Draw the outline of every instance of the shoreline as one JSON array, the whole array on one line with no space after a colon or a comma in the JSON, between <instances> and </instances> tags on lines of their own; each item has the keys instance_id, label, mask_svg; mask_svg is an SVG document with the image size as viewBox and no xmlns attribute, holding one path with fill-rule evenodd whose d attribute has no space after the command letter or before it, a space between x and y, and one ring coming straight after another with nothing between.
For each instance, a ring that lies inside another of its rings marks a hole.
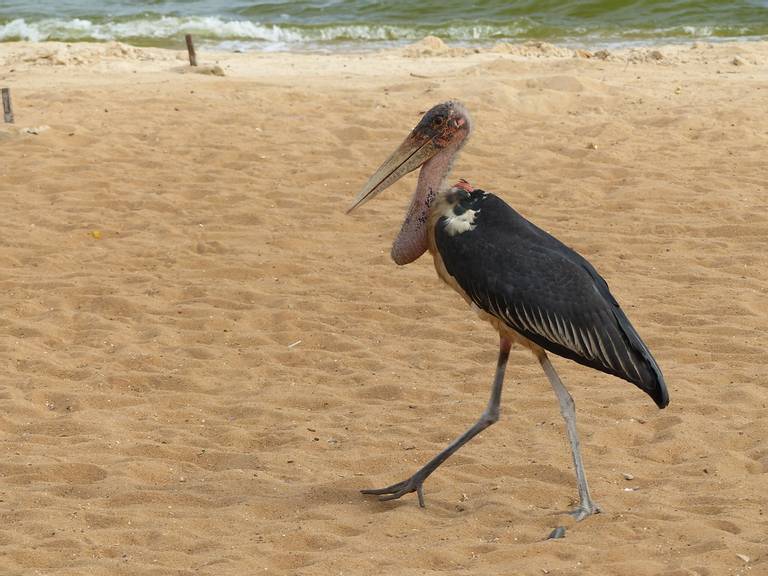
<instances>
[{"instance_id":1,"label":"shoreline","mask_svg":"<svg viewBox=\"0 0 768 576\"><path fill-rule=\"evenodd\" d=\"M568 52L574 54L604 50L620 55L642 50L663 49L677 50L701 47L730 46L748 46L768 43L768 38L759 37L723 38L685 38L675 39L663 38L649 43L629 41L625 43L614 43L602 41L586 42L582 44L565 41L533 39L482 42L475 44L447 40L435 35L426 35L420 39L358 50L350 49L339 50L327 49L307 50L297 49L274 50L270 49L244 51L212 48L204 42L195 44L203 51L218 57L228 56L261 56L293 54L303 56L366 56L431 49L435 52L431 55L468 55L480 53L506 53L516 50L520 52L536 47L545 47L545 51L551 54ZM60 46L121 46L128 50L187 53L182 35L177 45L173 47L134 44L127 41L114 39L104 40L56 40L34 41L24 40L0 41L0 48Z\"/></svg>"},{"instance_id":2,"label":"shoreline","mask_svg":"<svg viewBox=\"0 0 768 576\"><path fill-rule=\"evenodd\" d=\"M383 52L400 50L423 43L425 39L437 38L449 48L470 53L478 51L493 51L510 45L545 44L566 50L581 51L649 49L670 46L685 46L695 44L736 44L768 42L768 37L763 36L719 37L660 37L656 38L615 40L597 38L568 38L554 39L530 38L495 40L447 40L436 34L426 34L418 39L391 41L352 41L333 44L307 43L291 45L281 44L269 45L247 40L233 40L213 41L207 38L195 36L197 47L212 53L239 54L283 54L292 53L308 55L368 55ZM138 49L155 49L175 51L186 50L182 34L180 39L172 44L167 43L133 42L129 39L112 38L108 39L57 39L35 40L26 39L2 40L0 44L49 44L53 43L70 44L107 44L118 43Z\"/></svg>"}]
</instances>

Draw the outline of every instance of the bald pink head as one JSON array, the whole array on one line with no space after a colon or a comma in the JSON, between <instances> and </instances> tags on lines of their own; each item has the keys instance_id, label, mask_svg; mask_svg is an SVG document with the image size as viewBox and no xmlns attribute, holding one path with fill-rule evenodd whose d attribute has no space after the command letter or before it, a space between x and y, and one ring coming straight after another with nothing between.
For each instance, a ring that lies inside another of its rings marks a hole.
<instances>
[{"instance_id":1,"label":"bald pink head","mask_svg":"<svg viewBox=\"0 0 768 576\"><path fill-rule=\"evenodd\" d=\"M457 153L463 145L471 130L471 122L467 110L457 101L448 101L435 106L428 111L397 150L385 161L369 180L358 195L349 211L368 201L408 173L421 166L417 187L412 199L401 229L393 245L391 255L396 264L407 264L421 256L428 248L427 228L430 206L442 188Z\"/></svg>"}]
</instances>

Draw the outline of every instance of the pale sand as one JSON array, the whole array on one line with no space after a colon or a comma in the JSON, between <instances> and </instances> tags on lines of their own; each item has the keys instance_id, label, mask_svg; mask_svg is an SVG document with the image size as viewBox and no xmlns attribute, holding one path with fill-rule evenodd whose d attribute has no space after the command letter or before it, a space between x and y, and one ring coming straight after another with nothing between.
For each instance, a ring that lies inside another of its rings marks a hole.
<instances>
[{"instance_id":1,"label":"pale sand","mask_svg":"<svg viewBox=\"0 0 768 576\"><path fill-rule=\"evenodd\" d=\"M17 124L0 126L0 348L1 354L0 571L3 575L518 574L657 576L768 574L768 383L766 345L768 265L768 43L666 47L588 59L546 46L506 47L474 53L427 42L415 48L372 55L199 55L201 62L220 65L226 77L183 73L185 54L108 45L0 44L0 85L12 88ZM501 421L449 460L425 485L427 509L419 509L414 495L386 504L357 492L403 479L474 421L485 406L495 365L497 338L435 274L429 257L399 269L387 255L416 179L412 175L350 217L343 212L366 179L431 105L448 98L462 99L474 116L475 132L452 173L497 194L590 259L603 274L666 373L672 404L662 412L633 385L559 359L555 363L576 400L585 461L593 495L606 511L579 524L560 513L575 502L575 480L557 403L540 368L526 351L511 355ZM544 541L551 529L566 526L565 540Z\"/></svg>"}]
</instances>

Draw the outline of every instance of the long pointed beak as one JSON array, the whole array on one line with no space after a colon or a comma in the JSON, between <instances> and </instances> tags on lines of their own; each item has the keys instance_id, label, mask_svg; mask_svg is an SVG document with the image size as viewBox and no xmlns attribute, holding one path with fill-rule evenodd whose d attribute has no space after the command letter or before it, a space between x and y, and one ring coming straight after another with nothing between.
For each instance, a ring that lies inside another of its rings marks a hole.
<instances>
[{"instance_id":1,"label":"long pointed beak","mask_svg":"<svg viewBox=\"0 0 768 576\"><path fill-rule=\"evenodd\" d=\"M435 143L433 138L427 135L419 134L414 131L406 139L377 170L369 179L346 212L348 213L377 195L407 174L419 167L437 153L440 149Z\"/></svg>"}]
</instances>

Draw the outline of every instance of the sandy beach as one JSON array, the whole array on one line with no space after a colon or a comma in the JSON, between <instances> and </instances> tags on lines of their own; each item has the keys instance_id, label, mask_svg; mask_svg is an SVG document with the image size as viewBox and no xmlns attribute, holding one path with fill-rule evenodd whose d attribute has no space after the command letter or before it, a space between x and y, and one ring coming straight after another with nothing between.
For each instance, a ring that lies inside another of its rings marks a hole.
<instances>
[{"instance_id":1,"label":"sandy beach","mask_svg":"<svg viewBox=\"0 0 768 576\"><path fill-rule=\"evenodd\" d=\"M482 50L454 49L431 38L407 48L367 54L197 53L202 69L190 72L185 53L117 44L0 43L0 87L10 87L16 123L0 125L0 446L0 574L7 576L409 575L706 576L768 574L768 251L768 43L703 43L603 52L573 51L544 44L502 45ZM474 132L452 173L502 197L518 211L586 256L602 274L665 372L672 403L663 411L631 384L558 358L553 362L575 399L588 479L603 513L578 523L563 513L577 499L572 463L555 396L530 352L512 352L500 420L447 462L425 483L426 509L419 508L414 494L386 504L358 492L404 479L473 422L485 407L496 362L497 336L436 275L429 256L400 268L388 256L416 179L410 176L350 216L344 211L366 180L432 105L452 97L461 100L474 116ZM557 525L566 527L565 539L545 539Z\"/></svg>"}]
</instances>

